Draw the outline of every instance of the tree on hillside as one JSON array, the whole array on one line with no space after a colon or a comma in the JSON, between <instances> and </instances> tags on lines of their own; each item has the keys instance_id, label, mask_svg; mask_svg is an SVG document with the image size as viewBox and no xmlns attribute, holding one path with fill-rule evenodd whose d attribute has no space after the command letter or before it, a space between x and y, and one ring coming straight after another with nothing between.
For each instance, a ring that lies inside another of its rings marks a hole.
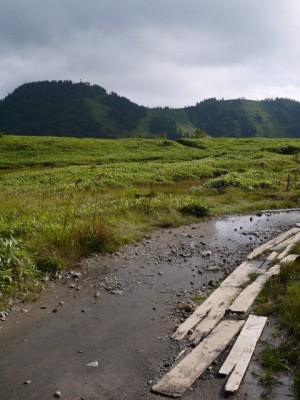
<instances>
[{"instance_id":1,"label":"tree on hillside","mask_svg":"<svg viewBox=\"0 0 300 400\"><path fill-rule=\"evenodd\" d=\"M194 130L192 134L194 138L203 138L208 137L207 133L202 129L198 128Z\"/></svg>"}]
</instances>

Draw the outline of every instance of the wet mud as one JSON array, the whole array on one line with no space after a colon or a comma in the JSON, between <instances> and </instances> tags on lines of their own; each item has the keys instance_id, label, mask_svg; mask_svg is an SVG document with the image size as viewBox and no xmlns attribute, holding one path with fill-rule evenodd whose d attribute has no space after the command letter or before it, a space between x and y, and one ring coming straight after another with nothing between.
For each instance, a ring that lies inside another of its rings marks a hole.
<instances>
[{"instance_id":1,"label":"wet mud","mask_svg":"<svg viewBox=\"0 0 300 400\"><path fill-rule=\"evenodd\" d=\"M48 284L38 303L19 305L11 309L5 321L0 321L0 398L7 400L51 399L59 391L62 399L73 400L156 400L161 397L150 392L151 386L172 366L176 357L187 345L186 341L174 342L169 338L179 324L189 315L196 304L195 294L206 295L238 265L252 249L291 227L300 220L300 212L293 212L258 216L252 215L207 220L193 225L156 231L139 243L131 245L112 255L94 255L83 261L70 272L59 276ZM234 399L258 399L265 391L259 384L259 353L265 340L269 338L273 324L269 323L264 333L239 392L229 397L223 391L225 378L220 378L217 373L223 354L205 373L182 398L187 400ZM282 383L276 390L273 398L278 399L292 398L291 381L288 376L282 378Z\"/></svg>"}]
</instances>

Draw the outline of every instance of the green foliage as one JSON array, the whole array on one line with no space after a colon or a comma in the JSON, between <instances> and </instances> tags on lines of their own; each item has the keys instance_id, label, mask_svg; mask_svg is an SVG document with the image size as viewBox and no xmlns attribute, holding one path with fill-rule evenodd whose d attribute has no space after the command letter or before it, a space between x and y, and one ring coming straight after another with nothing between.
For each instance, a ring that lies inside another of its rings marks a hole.
<instances>
[{"instance_id":1,"label":"green foliage","mask_svg":"<svg viewBox=\"0 0 300 400\"><path fill-rule=\"evenodd\" d=\"M269 151L272 151L276 153L288 155L296 155L300 153L300 145L296 146L297 145L284 145L284 146L272 148L269 149Z\"/></svg>"},{"instance_id":2,"label":"green foliage","mask_svg":"<svg viewBox=\"0 0 300 400\"><path fill-rule=\"evenodd\" d=\"M203 303L203 302L206 298L206 296L201 293L198 292L194 294L193 299L193 300L197 306L198 306Z\"/></svg>"},{"instance_id":3,"label":"green foliage","mask_svg":"<svg viewBox=\"0 0 300 400\"><path fill-rule=\"evenodd\" d=\"M267 369L272 371L273 372L277 372L287 370L289 370L288 362L287 358L288 354L288 348L285 344L281 344L281 345L276 347L272 347L268 345L263 349L262 354L262 365Z\"/></svg>"},{"instance_id":4,"label":"green foliage","mask_svg":"<svg viewBox=\"0 0 300 400\"><path fill-rule=\"evenodd\" d=\"M111 108L109 115L110 118L117 121L120 125L124 127L128 130L134 130L136 127L140 119L146 115L146 108L133 103L129 100L124 97L119 96L115 93L111 93L111 94L104 97L103 103Z\"/></svg>"},{"instance_id":5,"label":"green foliage","mask_svg":"<svg viewBox=\"0 0 300 400\"><path fill-rule=\"evenodd\" d=\"M21 245L15 239L12 238L8 239L0 239L0 273L1 279L0 284L4 284L7 282L19 281L25 277L29 273L33 268L31 261L27 258Z\"/></svg>"},{"instance_id":6,"label":"green foliage","mask_svg":"<svg viewBox=\"0 0 300 400\"><path fill-rule=\"evenodd\" d=\"M0 102L0 130L5 130L8 134L33 135L46 135L74 137L116 138L137 137L141 135L157 138L164 133L170 139L176 139L182 137L193 137L202 138L208 135L215 137L300 137L300 103L289 99L281 99L257 101L243 99L227 100L207 99L193 106L177 109L171 109L167 107L150 109L136 104L125 98L114 93L109 94L102 87L85 82L75 83L67 81L46 81L29 83L22 85Z\"/></svg>"},{"instance_id":7,"label":"green foliage","mask_svg":"<svg viewBox=\"0 0 300 400\"><path fill-rule=\"evenodd\" d=\"M18 296L25 296L28 289L27 282L30 284L35 281L35 285L39 290L40 286L36 279L38 277L38 273L32 261L29 257L24 244L19 240L15 240L14 238L4 239L0 238L0 305L5 299L5 295L11 292L12 288L17 287L18 289Z\"/></svg>"},{"instance_id":8,"label":"green foliage","mask_svg":"<svg viewBox=\"0 0 300 400\"><path fill-rule=\"evenodd\" d=\"M274 179L273 174L268 173L264 171L258 170L249 170L245 172L235 172L229 173L224 177L213 179L206 185L218 191L222 191L229 188L241 188L245 190L262 189L270 189L274 188L276 184L276 180Z\"/></svg>"},{"instance_id":9,"label":"green foliage","mask_svg":"<svg viewBox=\"0 0 300 400\"><path fill-rule=\"evenodd\" d=\"M24 84L0 102L0 129L5 129L8 133L22 134L87 137L115 137L117 133L122 137L129 135L129 131L134 129L139 121L146 113L145 108L137 105L124 98L118 96L114 93L109 94L101 87L87 83L73 83L69 81L45 81Z\"/></svg>"},{"instance_id":10,"label":"green foliage","mask_svg":"<svg viewBox=\"0 0 300 400\"><path fill-rule=\"evenodd\" d=\"M170 138L174 139L179 137L180 136L177 131L176 122L170 118L162 115L163 116L152 117L149 123L149 132L155 135L159 135L166 134L168 138Z\"/></svg>"},{"instance_id":11,"label":"green foliage","mask_svg":"<svg viewBox=\"0 0 300 400\"><path fill-rule=\"evenodd\" d=\"M269 375L273 377L276 372L285 369L293 371L295 378L295 386L296 398L300 398L300 355L299 351L300 329L300 262L296 261L292 263L284 264L281 268L280 274L271 278L266 284L259 296L256 312L265 315L275 315L280 321L284 329L280 331L286 336L278 348L271 348L267 346L263 353L263 362Z\"/></svg>"},{"instance_id":12,"label":"green foliage","mask_svg":"<svg viewBox=\"0 0 300 400\"><path fill-rule=\"evenodd\" d=\"M12 248L20 253L14 270L2 267L2 292L7 294L16 289L20 296L20 286L23 293L29 293L28 285L35 281L35 273L51 274L58 270L70 267L82 257L94 252L106 252L111 251L126 243L139 239L152 228L173 226L194 221L211 213L228 213L296 205L297 191L285 192L287 174L292 171L297 163L294 156L268 151L270 147L275 148L285 145L297 146L297 140L243 139L183 139L178 142L162 139L133 139L111 140L40 137L19 137L6 135L1 139L0 152L0 237L4 244L13 237ZM224 191L213 189L220 178L229 183ZM30 290L40 286L33 283Z\"/></svg>"},{"instance_id":13,"label":"green foliage","mask_svg":"<svg viewBox=\"0 0 300 400\"><path fill-rule=\"evenodd\" d=\"M247 114L243 107L243 100L234 100L220 101L214 98L211 98L197 104L196 106L187 108L187 114L195 126L204 129L210 136L247 137L256 136L257 132L255 125L248 120Z\"/></svg>"},{"instance_id":14,"label":"green foliage","mask_svg":"<svg viewBox=\"0 0 300 400\"><path fill-rule=\"evenodd\" d=\"M208 136L204 130L199 128L195 130L194 129L193 136L193 137L197 139L202 138L204 138Z\"/></svg>"},{"instance_id":15,"label":"green foliage","mask_svg":"<svg viewBox=\"0 0 300 400\"><path fill-rule=\"evenodd\" d=\"M210 210L210 208L206 205L201 204L194 202L180 208L179 210L184 214L186 214L194 216L198 218L205 217L211 215Z\"/></svg>"},{"instance_id":16,"label":"green foliage","mask_svg":"<svg viewBox=\"0 0 300 400\"><path fill-rule=\"evenodd\" d=\"M299 137L300 127L299 112L300 114L300 103L296 101L290 99L282 98L278 98L274 99L267 99L262 102L270 113L271 113L276 117L278 121L284 128L287 136L292 137Z\"/></svg>"}]
</instances>

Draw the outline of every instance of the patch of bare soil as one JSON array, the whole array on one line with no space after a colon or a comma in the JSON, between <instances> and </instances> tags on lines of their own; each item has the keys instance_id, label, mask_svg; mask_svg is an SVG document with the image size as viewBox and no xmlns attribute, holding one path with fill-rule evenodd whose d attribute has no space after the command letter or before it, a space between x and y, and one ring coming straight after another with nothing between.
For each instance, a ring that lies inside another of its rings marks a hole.
<instances>
[{"instance_id":1,"label":"patch of bare soil","mask_svg":"<svg viewBox=\"0 0 300 400\"><path fill-rule=\"evenodd\" d=\"M137 245L131 245L112 255L101 256L95 255L85 260L70 273L61 275L49 283L39 302L9 309L7 318L0 322L0 398L7 400L31 400L50 399L56 396L68 400L158 400L160 396L150 393L150 387L169 369L182 349L186 346L186 342L174 342L169 338L179 324L191 313L195 302L195 293L206 295L254 248L300 221L298 212L265 216L249 216L214 219L184 227L156 231ZM217 373L221 360L217 360L183 397L187 400L206 400L227 398L223 390L225 379L219 377ZM261 396L265 390L258 384L260 343L239 392L230 398L254 400ZM288 377L273 396L278 399L291 398L291 383ZM270 334L269 326L264 332L261 344Z\"/></svg>"}]
</instances>

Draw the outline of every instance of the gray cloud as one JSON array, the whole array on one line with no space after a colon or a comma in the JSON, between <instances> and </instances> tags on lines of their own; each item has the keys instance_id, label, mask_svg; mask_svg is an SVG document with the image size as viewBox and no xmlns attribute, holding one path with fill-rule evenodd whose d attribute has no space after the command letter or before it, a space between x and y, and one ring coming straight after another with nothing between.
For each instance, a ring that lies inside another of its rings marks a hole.
<instances>
[{"instance_id":1,"label":"gray cloud","mask_svg":"<svg viewBox=\"0 0 300 400\"><path fill-rule=\"evenodd\" d=\"M145 105L168 105L176 107L192 104L211 96L229 98L237 97L260 98L282 96L300 99L299 50L297 39L300 33L300 4L298 0L227 0L223 2L219 0L135 0L87 0L83 3L72 0L53 0L47 4L40 0L1 0L0 9L0 98L24 82L46 79L68 79L90 81Z\"/></svg>"}]
</instances>

